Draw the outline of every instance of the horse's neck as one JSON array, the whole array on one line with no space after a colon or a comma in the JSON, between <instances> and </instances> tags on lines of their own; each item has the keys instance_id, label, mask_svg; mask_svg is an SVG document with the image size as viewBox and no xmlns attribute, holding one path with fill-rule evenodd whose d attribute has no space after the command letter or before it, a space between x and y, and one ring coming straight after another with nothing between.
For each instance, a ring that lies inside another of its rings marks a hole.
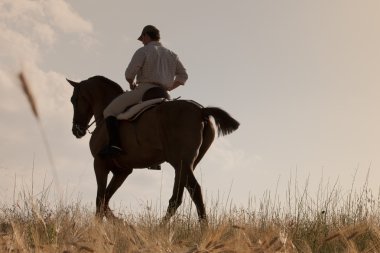
<instances>
[{"instance_id":1,"label":"horse's neck","mask_svg":"<svg viewBox=\"0 0 380 253\"><path fill-rule=\"evenodd\" d=\"M93 105L93 109L95 120L98 126L104 119L103 112L110 102L120 94L113 94L111 95L106 95L101 99L97 100Z\"/></svg>"},{"instance_id":2,"label":"horse's neck","mask_svg":"<svg viewBox=\"0 0 380 253\"><path fill-rule=\"evenodd\" d=\"M104 119L103 113L104 109L102 110L98 110L94 111L94 116L96 124L99 125Z\"/></svg>"}]
</instances>

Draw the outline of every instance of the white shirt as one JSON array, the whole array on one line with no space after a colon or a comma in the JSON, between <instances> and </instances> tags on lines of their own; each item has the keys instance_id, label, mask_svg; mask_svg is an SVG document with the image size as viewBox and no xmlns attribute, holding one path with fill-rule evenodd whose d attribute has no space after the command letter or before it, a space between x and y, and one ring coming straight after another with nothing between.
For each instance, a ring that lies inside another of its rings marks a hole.
<instances>
[{"instance_id":1,"label":"white shirt","mask_svg":"<svg viewBox=\"0 0 380 253\"><path fill-rule=\"evenodd\" d=\"M161 85L165 89L169 90L171 88L174 81L178 81L183 84L185 83L188 77L186 70L176 54L163 46L159 41L152 41L151 42L137 50L133 56L126 70L125 75L126 79L133 79L136 77L136 84L152 83Z\"/></svg>"}]
</instances>

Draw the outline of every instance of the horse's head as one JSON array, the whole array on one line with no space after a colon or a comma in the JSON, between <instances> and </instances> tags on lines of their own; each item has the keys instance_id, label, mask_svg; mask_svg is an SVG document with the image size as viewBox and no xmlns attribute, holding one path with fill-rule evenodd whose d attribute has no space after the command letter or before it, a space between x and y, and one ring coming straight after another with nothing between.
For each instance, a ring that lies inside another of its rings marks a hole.
<instances>
[{"instance_id":1,"label":"horse's head","mask_svg":"<svg viewBox=\"0 0 380 253\"><path fill-rule=\"evenodd\" d=\"M78 83L67 79L68 82L74 87L73 94L71 98L71 101L73 105L74 111L73 120L73 124L72 129L73 135L79 138L83 137L85 135L88 128L88 125L94 113L93 113L91 104L89 103L89 99L88 94L84 91L86 91L86 87L81 83L83 82Z\"/></svg>"}]
</instances>

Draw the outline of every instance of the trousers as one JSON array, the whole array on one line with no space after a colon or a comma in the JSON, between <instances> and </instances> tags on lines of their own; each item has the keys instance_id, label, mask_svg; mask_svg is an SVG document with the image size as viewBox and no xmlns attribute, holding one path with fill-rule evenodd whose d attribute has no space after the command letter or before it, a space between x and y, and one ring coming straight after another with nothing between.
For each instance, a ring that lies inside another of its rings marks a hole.
<instances>
[{"instance_id":1,"label":"trousers","mask_svg":"<svg viewBox=\"0 0 380 253\"><path fill-rule=\"evenodd\" d=\"M146 83L144 84L140 84L140 85L136 87L136 89L130 91L126 91L122 94L117 97L104 109L103 114L104 118L106 118L110 116L114 116L115 117L122 112L128 107L137 103L141 102L143 96L145 92L151 88L157 87L157 85L155 84Z\"/></svg>"}]
</instances>

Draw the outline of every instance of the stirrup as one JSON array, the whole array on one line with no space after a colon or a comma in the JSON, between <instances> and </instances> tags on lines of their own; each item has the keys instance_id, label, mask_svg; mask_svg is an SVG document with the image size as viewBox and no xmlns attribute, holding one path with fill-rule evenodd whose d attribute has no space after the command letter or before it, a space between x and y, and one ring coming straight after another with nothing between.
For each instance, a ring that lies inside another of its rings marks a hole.
<instances>
[{"instance_id":1,"label":"stirrup","mask_svg":"<svg viewBox=\"0 0 380 253\"><path fill-rule=\"evenodd\" d=\"M161 165L159 164L155 164L157 165L153 165L147 168L150 170L161 170Z\"/></svg>"}]
</instances>

